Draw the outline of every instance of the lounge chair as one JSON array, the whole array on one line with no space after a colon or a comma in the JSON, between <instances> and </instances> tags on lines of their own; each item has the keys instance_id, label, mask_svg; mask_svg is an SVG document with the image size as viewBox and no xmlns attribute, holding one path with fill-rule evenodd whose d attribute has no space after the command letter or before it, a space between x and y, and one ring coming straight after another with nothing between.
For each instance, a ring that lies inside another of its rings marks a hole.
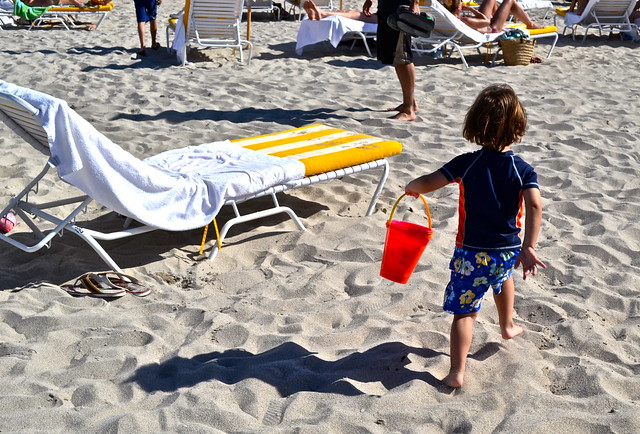
<instances>
[{"instance_id":1,"label":"lounge chair","mask_svg":"<svg viewBox=\"0 0 640 434\"><path fill-rule=\"evenodd\" d=\"M602 31L606 29L610 31L617 29L621 32L637 32L638 28L635 24L630 22L630 16L634 9L637 0L590 0L581 14L573 12L568 12L567 8L558 8L554 17L554 24L558 17L563 18L564 28L562 34L564 35L567 29L571 29L571 33L574 40L577 28L581 27L585 29L583 43L586 38L590 28L597 28L601 37Z\"/></svg>"},{"instance_id":2,"label":"lounge chair","mask_svg":"<svg viewBox=\"0 0 640 434\"><path fill-rule=\"evenodd\" d=\"M421 6L421 10L431 15L435 20L435 26L429 38L412 38L414 51L418 53L435 53L441 51L446 52L448 47L452 47L458 52L466 69L468 65L463 53L463 49L474 49L479 55L482 47L495 48L503 32L493 33L482 33L468 26L450 12L437 0L426 0L425 5ZM557 28L553 26L547 26L546 28L534 30L526 30L525 32L530 34L530 38L553 38L553 42L547 54L547 59L551 55L558 39ZM495 61L499 48L496 48L496 52L491 61ZM450 50L448 54L450 56L453 50Z\"/></svg>"},{"instance_id":3,"label":"lounge chair","mask_svg":"<svg viewBox=\"0 0 640 434\"><path fill-rule=\"evenodd\" d=\"M272 15L278 22L281 18L280 12L280 8L275 5L273 0L245 0L245 9L248 15L250 7L251 14L255 12L262 13L268 13Z\"/></svg>"},{"instance_id":4,"label":"lounge chair","mask_svg":"<svg viewBox=\"0 0 640 434\"><path fill-rule=\"evenodd\" d=\"M252 43L241 36L241 22L244 4L244 0L186 0L184 11L180 15L175 21L170 21L167 31L167 46L169 46L169 34L172 29L175 34L172 46L183 66L187 63L187 50L189 46L194 45L213 48L232 48L239 53L240 61L244 61L243 49L248 48L248 63L250 62L252 51Z\"/></svg>"},{"instance_id":5,"label":"lounge chair","mask_svg":"<svg viewBox=\"0 0 640 434\"><path fill-rule=\"evenodd\" d=\"M0 81L0 119L36 149L43 153L47 160L41 172L0 211L2 217L11 211L28 227L36 238L35 242L19 241L27 234L0 234L1 240L26 252L35 252L50 245L54 238L66 231L77 235L92 247L112 270L122 271L99 242L119 239L156 230L184 231L203 227L212 221L222 206L231 205L236 216L223 226L219 242L223 240L229 228L237 224L281 213L287 214L301 230L305 227L292 209L279 205L276 193L376 168L383 168L366 214L374 212L375 203L387 177L389 168L386 157L402 152L400 143L318 125L238 140L212 143L172 150L141 160L125 151L96 130L63 101L45 94ZM94 200L106 208L141 224L107 233L83 227L74 220ZM36 204L38 183L54 167L60 179L78 189L82 194L66 199ZM241 216L237 206L242 201L271 195L273 207ZM208 255L212 261L218 250L216 245Z\"/></svg>"},{"instance_id":6,"label":"lounge chair","mask_svg":"<svg viewBox=\"0 0 640 434\"><path fill-rule=\"evenodd\" d=\"M373 57L367 41L368 39L376 38L377 28L377 24L373 23L367 23L360 21L337 16L332 16L319 20L311 20L305 17L300 23L300 27L297 35L296 50L297 55L301 55L304 47L310 45L325 41L329 41L335 49L342 40L353 39L354 43L358 40L362 40L368 55Z\"/></svg>"},{"instance_id":7,"label":"lounge chair","mask_svg":"<svg viewBox=\"0 0 640 434\"><path fill-rule=\"evenodd\" d=\"M86 23L81 26L76 24L76 19L97 19L93 25L96 30L116 5L112 1L107 4L99 6L89 6L81 8L73 6L68 6L64 5L51 7L31 23L29 30L36 28L46 28L50 27L52 23L56 23L60 24L67 30L81 27L85 27Z\"/></svg>"}]
</instances>

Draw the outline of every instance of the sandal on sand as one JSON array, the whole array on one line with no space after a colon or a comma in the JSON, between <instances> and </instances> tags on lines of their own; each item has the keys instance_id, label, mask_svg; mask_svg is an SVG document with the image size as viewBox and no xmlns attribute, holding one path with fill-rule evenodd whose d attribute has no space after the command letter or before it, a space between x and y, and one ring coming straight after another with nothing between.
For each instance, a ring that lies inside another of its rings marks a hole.
<instances>
[{"instance_id":1,"label":"sandal on sand","mask_svg":"<svg viewBox=\"0 0 640 434\"><path fill-rule=\"evenodd\" d=\"M145 287L134 277L113 271L94 273L91 276L100 281L103 285L110 286L113 291L123 291L139 297L147 296L151 292L151 288Z\"/></svg>"},{"instance_id":2,"label":"sandal on sand","mask_svg":"<svg viewBox=\"0 0 640 434\"><path fill-rule=\"evenodd\" d=\"M88 296L108 299L119 298L125 295L126 291L121 289L117 290L113 288L109 285L105 285L97 279L95 273L86 273L76 279L74 283L60 286L68 293L74 296Z\"/></svg>"}]
</instances>

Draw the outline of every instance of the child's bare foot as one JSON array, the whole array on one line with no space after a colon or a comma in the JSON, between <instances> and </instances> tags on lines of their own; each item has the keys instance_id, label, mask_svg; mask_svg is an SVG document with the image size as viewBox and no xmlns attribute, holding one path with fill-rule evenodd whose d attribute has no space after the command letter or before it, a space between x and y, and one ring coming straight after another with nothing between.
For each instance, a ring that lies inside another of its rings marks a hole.
<instances>
[{"instance_id":1,"label":"child's bare foot","mask_svg":"<svg viewBox=\"0 0 640 434\"><path fill-rule=\"evenodd\" d=\"M524 329L520 326L514 324L510 325L512 326L506 327L502 330L502 335L503 339L511 339L523 333Z\"/></svg>"},{"instance_id":2,"label":"child's bare foot","mask_svg":"<svg viewBox=\"0 0 640 434\"><path fill-rule=\"evenodd\" d=\"M462 387L464 374L463 372L455 371L451 371L441 382L447 386L454 388L458 388Z\"/></svg>"},{"instance_id":3,"label":"child's bare foot","mask_svg":"<svg viewBox=\"0 0 640 434\"><path fill-rule=\"evenodd\" d=\"M542 29L546 27L544 26L533 23L531 25L526 28L529 29Z\"/></svg>"}]
</instances>

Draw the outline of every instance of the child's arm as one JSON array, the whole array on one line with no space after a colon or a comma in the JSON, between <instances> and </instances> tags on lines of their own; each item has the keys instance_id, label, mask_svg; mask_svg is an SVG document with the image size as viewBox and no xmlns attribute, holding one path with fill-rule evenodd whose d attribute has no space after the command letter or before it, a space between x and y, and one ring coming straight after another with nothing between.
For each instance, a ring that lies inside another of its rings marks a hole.
<instances>
[{"instance_id":1,"label":"child's arm","mask_svg":"<svg viewBox=\"0 0 640 434\"><path fill-rule=\"evenodd\" d=\"M430 174L419 177L410 182L405 188L405 194L416 197L423 193L428 193L438 189L448 184L449 182L443 173L439 170Z\"/></svg>"},{"instance_id":2,"label":"child's arm","mask_svg":"<svg viewBox=\"0 0 640 434\"><path fill-rule=\"evenodd\" d=\"M537 256L535 250L542 220L542 202L540 192L538 188L529 188L524 191L524 196L526 213L525 218L525 233L521 252L516 261L515 268L518 268L521 264L523 268L523 280L530 273L535 276L537 272L537 266L539 265L543 268L547 267Z\"/></svg>"}]
</instances>

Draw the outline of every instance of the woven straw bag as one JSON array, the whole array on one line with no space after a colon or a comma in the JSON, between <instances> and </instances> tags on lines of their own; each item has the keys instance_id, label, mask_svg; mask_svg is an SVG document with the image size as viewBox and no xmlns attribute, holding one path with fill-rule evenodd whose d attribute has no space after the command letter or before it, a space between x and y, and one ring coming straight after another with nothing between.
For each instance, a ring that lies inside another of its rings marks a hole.
<instances>
[{"instance_id":1,"label":"woven straw bag","mask_svg":"<svg viewBox=\"0 0 640 434\"><path fill-rule=\"evenodd\" d=\"M501 39L499 42L502 49L505 64L509 66L525 65L529 65L533 54L536 40L534 40L523 38L512 38L508 39Z\"/></svg>"}]
</instances>

